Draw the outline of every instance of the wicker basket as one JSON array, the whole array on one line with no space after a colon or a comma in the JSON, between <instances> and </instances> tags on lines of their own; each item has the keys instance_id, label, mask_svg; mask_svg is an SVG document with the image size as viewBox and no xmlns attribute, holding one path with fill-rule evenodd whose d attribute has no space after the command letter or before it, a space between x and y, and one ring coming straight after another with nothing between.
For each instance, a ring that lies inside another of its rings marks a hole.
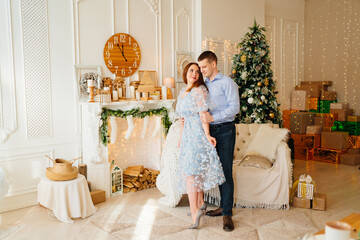
<instances>
[{"instance_id":1,"label":"wicker basket","mask_svg":"<svg viewBox=\"0 0 360 240\"><path fill-rule=\"evenodd\" d=\"M78 172L78 171L77 167L73 167L72 165L75 160L80 159L78 158L69 161L62 159L56 159L54 160L48 156L45 157L47 157L54 163L52 167L48 167L46 170L46 177L51 180L56 181L64 181L71 180L77 178Z\"/></svg>"}]
</instances>

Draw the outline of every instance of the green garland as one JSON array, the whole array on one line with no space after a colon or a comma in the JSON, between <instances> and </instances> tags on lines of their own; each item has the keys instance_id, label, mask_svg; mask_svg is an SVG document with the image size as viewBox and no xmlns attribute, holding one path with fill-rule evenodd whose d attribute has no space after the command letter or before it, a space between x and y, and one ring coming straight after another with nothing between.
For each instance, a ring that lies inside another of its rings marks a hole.
<instances>
[{"instance_id":1,"label":"green garland","mask_svg":"<svg viewBox=\"0 0 360 240\"><path fill-rule=\"evenodd\" d=\"M106 108L102 108L101 119L102 123L99 129L102 143L106 146L110 141L110 137L108 131L108 117L112 116L120 118L125 118L130 115L137 118L143 118L147 116L160 115L162 115L162 121L164 128L165 134L167 134L172 123L169 119L168 114L168 110L164 107L157 109L151 109L147 111L140 111L139 108L135 108L131 110L126 111L118 110L113 110Z\"/></svg>"}]
</instances>

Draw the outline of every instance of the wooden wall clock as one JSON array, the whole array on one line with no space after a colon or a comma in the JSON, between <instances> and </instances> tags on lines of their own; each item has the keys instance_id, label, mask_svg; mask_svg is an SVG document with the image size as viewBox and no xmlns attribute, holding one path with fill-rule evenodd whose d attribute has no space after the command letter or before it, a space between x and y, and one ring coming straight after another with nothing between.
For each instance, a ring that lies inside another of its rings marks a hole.
<instances>
[{"instance_id":1,"label":"wooden wall clock","mask_svg":"<svg viewBox=\"0 0 360 240\"><path fill-rule=\"evenodd\" d=\"M140 64L141 58L141 53L139 45L135 39L131 35L124 33L117 33L110 37L107 41L105 45L103 54L105 63L107 67L111 72L117 76L126 77L130 76L136 72Z\"/></svg>"}]
</instances>

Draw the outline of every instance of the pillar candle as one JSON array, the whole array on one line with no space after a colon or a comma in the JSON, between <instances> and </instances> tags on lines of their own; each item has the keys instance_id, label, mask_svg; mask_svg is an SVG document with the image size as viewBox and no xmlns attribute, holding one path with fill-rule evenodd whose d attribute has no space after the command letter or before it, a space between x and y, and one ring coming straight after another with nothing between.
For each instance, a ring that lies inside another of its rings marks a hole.
<instances>
[{"instance_id":1,"label":"pillar candle","mask_svg":"<svg viewBox=\"0 0 360 240\"><path fill-rule=\"evenodd\" d=\"M136 90L136 99L139 100L141 99L140 94L141 93Z\"/></svg>"},{"instance_id":2,"label":"pillar candle","mask_svg":"<svg viewBox=\"0 0 360 240\"><path fill-rule=\"evenodd\" d=\"M116 101L118 100L118 92L117 91L113 91L113 100Z\"/></svg>"},{"instance_id":3,"label":"pillar candle","mask_svg":"<svg viewBox=\"0 0 360 240\"><path fill-rule=\"evenodd\" d=\"M101 81L102 81L100 76L99 75L97 80L98 80L97 84L98 82L98 87L97 85L98 89L101 89Z\"/></svg>"},{"instance_id":4,"label":"pillar candle","mask_svg":"<svg viewBox=\"0 0 360 240\"><path fill-rule=\"evenodd\" d=\"M122 95L122 88L119 88L118 91L118 97L120 98L124 97Z\"/></svg>"},{"instance_id":5,"label":"pillar candle","mask_svg":"<svg viewBox=\"0 0 360 240\"><path fill-rule=\"evenodd\" d=\"M94 80L87 80L88 87L93 86L95 86Z\"/></svg>"},{"instance_id":6,"label":"pillar candle","mask_svg":"<svg viewBox=\"0 0 360 240\"><path fill-rule=\"evenodd\" d=\"M135 99L135 87L134 86L130 86L130 93L131 99Z\"/></svg>"},{"instance_id":7,"label":"pillar candle","mask_svg":"<svg viewBox=\"0 0 360 240\"><path fill-rule=\"evenodd\" d=\"M167 87L166 86L162 86L161 90L162 88L162 99L165 100L167 99Z\"/></svg>"}]
</instances>

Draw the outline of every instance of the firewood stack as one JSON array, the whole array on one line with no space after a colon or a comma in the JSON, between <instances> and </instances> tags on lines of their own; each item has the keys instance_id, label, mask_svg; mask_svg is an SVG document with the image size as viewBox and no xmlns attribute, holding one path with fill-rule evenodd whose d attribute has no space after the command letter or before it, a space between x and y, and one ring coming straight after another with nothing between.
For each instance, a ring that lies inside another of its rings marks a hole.
<instances>
[{"instance_id":1,"label":"firewood stack","mask_svg":"<svg viewBox=\"0 0 360 240\"><path fill-rule=\"evenodd\" d=\"M145 168L141 165L137 165L139 166L132 166L127 168L123 173L123 192L125 193L130 192L134 192L139 191L145 189L151 188L156 186L156 179L160 172L161 171Z\"/></svg>"}]
</instances>

